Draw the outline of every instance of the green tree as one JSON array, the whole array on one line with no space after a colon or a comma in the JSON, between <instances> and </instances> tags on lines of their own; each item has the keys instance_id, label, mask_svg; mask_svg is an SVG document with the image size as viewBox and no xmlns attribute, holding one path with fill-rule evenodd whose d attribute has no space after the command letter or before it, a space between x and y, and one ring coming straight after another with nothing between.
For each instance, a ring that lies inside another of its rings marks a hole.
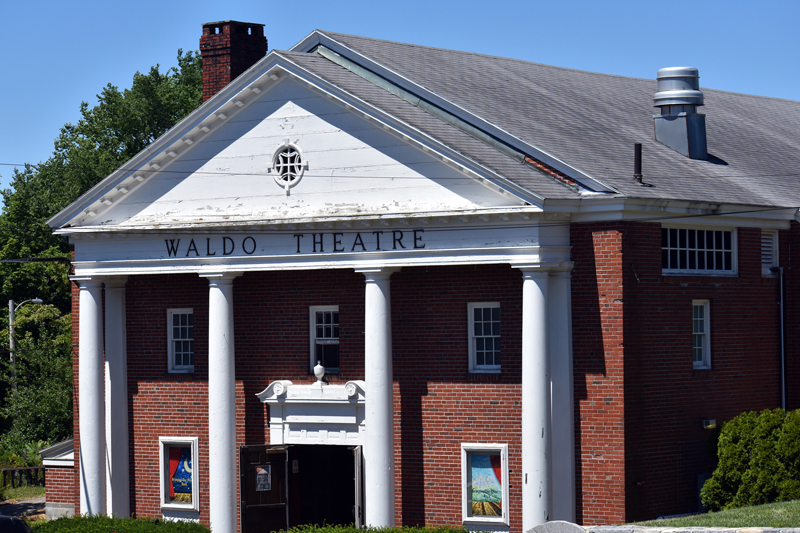
<instances>
[{"instance_id":1,"label":"green tree","mask_svg":"<svg viewBox=\"0 0 800 533\"><path fill-rule=\"evenodd\" d=\"M14 422L10 429L3 434L1 442L3 448L22 453L26 444L40 440L55 443L72 434L72 359L64 354L71 354L71 322L69 314L63 314L53 305L29 305L21 308L15 319L15 330L16 380L12 377L10 364L4 360L2 378L11 385L16 381L17 389L8 386L6 400L0 411L0 415ZM8 331L1 336L7 343Z\"/></svg>"},{"instance_id":2,"label":"green tree","mask_svg":"<svg viewBox=\"0 0 800 533\"><path fill-rule=\"evenodd\" d=\"M9 188L1 191L4 203L0 219L0 259L39 258L70 258L70 247L66 237L53 235L45 222L159 137L202 102L202 81L201 58L196 52L184 53L179 49L176 66L162 72L157 64L147 74L135 73L130 89L121 90L109 83L97 96L98 104L91 107L84 101L80 106L81 119L75 124L66 124L55 139L53 156L38 165L28 164L14 172ZM43 323L31 326L24 350L19 342L18 388L14 394L6 393L0 414L7 417L4 442L17 443L64 438L71 434L71 403L65 404L64 398L71 395L71 379L64 379L66 368L71 372L71 350L69 332L71 302L68 262L31 262L27 263L0 263L0 302L40 298L50 305L48 314L41 310L29 312ZM14 406L20 409L37 409L38 419L19 416L12 431L8 426ZM34 398L38 394L49 397L48 402ZM9 391L6 372L6 392Z\"/></svg>"}]
</instances>

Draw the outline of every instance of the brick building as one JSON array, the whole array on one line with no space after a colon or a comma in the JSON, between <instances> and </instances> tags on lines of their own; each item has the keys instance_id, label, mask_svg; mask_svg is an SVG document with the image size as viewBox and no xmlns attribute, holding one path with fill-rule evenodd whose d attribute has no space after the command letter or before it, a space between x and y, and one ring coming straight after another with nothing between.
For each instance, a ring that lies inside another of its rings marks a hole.
<instances>
[{"instance_id":1,"label":"brick building","mask_svg":"<svg viewBox=\"0 0 800 533\"><path fill-rule=\"evenodd\" d=\"M792 186L800 166L800 103L699 88L695 68L661 69L657 81L583 72L514 60L315 31L288 52L267 50L262 25L226 21L203 26L204 105L49 222L75 244L74 307L77 381L74 480L57 495L78 512L199 519L219 532L267 530L300 523L447 524L520 532L546 520L564 519L586 524L611 523L698 510L698 487L714 467L706 447L713 427L743 411L798 405L797 274L792 268L800 194Z\"/></svg>"}]
</instances>

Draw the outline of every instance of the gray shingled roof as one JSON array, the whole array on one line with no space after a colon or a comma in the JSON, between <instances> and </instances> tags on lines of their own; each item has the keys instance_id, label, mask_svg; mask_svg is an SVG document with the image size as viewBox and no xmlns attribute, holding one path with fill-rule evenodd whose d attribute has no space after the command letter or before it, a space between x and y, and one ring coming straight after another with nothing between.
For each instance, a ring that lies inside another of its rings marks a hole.
<instances>
[{"instance_id":1,"label":"gray shingled roof","mask_svg":"<svg viewBox=\"0 0 800 533\"><path fill-rule=\"evenodd\" d=\"M457 128L435 117L340 66L318 55L280 51L280 54L326 80L436 139L521 186L542 196L556 198L578 198L578 193L529 165L518 162L507 155L465 133Z\"/></svg>"},{"instance_id":2,"label":"gray shingled roof","mask_svg":"<svg viewBox=\"0 0 800 533\"><path fill-rule=\"evenodd\" d=\"M703 88L708 138L709 161L691 160L653 140L653 98L657 81L580 71L517 60L413 45L327 32L322 33L505 130L620 190L626 197L677 199L753 205L800 206L800 102L741 94ZM287 53L288 57L356 95L391 113L476 159L523 186L547 198L574 198L572 191L540 173L528 169L448 125L318 56ZM654 187L643 187L633 182L633 143L642 142L644 181ZM658 68L671 65L654 65L654 74Z\"/></svg>"}]
</instances>

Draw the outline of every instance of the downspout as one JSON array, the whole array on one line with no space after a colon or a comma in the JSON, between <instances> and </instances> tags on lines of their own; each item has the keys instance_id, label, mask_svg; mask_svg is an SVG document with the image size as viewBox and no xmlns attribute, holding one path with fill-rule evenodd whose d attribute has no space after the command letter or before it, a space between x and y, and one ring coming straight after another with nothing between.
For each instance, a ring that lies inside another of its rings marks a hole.
<instances>
[{"instance_id":1,"label":"downspout","mask_svg":"<svg viewBox=\"0 0 800 533\"><path fill-rule=\"evenodd\" d=\"M784 267L771 267L769 271L779 274L780 320L781 359L780 361L781 383L781 408L786 412L786 379L785 356L785 308Z\"/></svg>"}]
</instances>

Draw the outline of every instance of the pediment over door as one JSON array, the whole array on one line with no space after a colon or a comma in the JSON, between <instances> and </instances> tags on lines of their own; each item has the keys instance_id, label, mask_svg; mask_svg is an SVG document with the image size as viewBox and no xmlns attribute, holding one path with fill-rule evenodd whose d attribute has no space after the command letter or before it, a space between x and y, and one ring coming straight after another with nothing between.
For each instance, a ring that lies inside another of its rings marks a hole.
<instances>
[{"instance_id":1,"label":"pediment over door","mask_svg":"<svg viewBox=\"0 0 800 533\"><path fill-rule=\"evenodd\" d=\"M363 445L365 426L365 381L350 381L343 385L330 384L319 381L311 384L296 384L284 380L271 383L266 389L257 395L261 401L270 405L270 444L316 444L339 445Z\"/></svg>"}]
</instances>

